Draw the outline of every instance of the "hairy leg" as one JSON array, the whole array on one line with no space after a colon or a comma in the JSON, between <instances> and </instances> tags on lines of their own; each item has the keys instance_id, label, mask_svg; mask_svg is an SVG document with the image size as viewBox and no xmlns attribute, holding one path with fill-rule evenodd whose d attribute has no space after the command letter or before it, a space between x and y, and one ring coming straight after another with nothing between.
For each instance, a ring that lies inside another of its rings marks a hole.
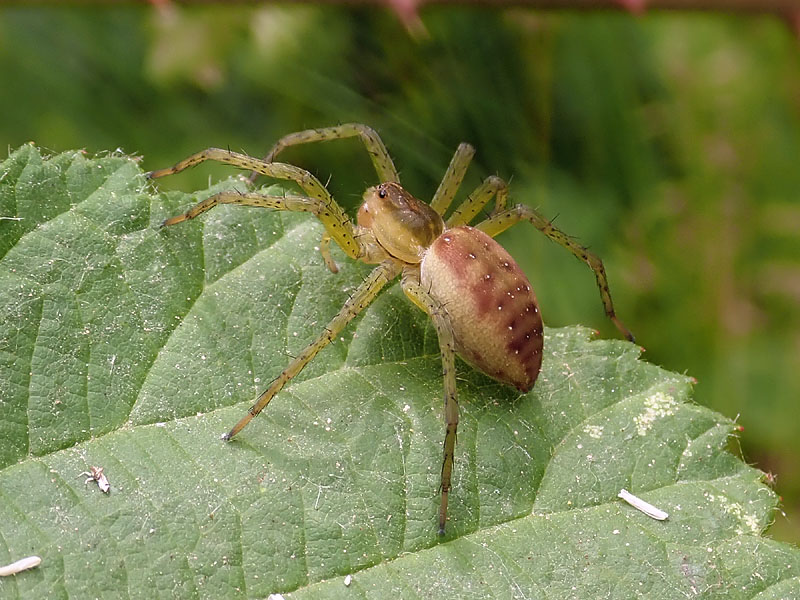
<instances>
[{"instance_id":1,"label":"hairy leg","mask_svg":"<svg viewBox=\"0 0 800 600\"><path fill-rule=\"evenodd\" d=\"M495 197L495 204L493 214L506 210L508 191L508 184L502 179L495 176L490 176L475 190L466 199L452 214L447 221L447 227L454 227L467 224Z\"/></svg>"},{"instance_id":2,"label":"hairy leg","mask_svg":"<svg viewBox=\"0 0 800 600\"><path fill-rule=\"evenodd\" d=\"M464 178L466 171L475 152L474 148L470 144L462 143L458 147L435 193L430 205L438 213L443 216L451 204Z\"/></svg>"},{"instance_id":3,"label":"hairy leg","mask_svg":"<svg viewBox=\"0 0 800 600\"><path fill-rule=\"evenodd\" d=\"M218 193L194 205L184 213L167 219L162 223L162 227L169 226L194 218L220 204L237 204L247 206L268 208L285 211L308 212L315 214L327 229L320 248L325 263L333 272L337 271L331 257L329 248L330 240L334 239L341 248L354 259L367 258L368 249L360 244L354 228L349 218L334 200L329 201L299 196L287 196L265 195L254 193L243 193L233 190Z\"/></svg>"},{"instance_id":4,"label":"hairy leg","mask_svg":"<svg viewBox=\"0 0 800 600\"><path fill-rule=\"evenodd\" d=\"M263 393L259 396L246 415L226 434L222 436L222 440L229 440L239 433L246 425L266 407L273 397L315 357L317 353L335 339L348 323L373 301L382 288L390 281L399 274L400 268L392 261L387 261L374 269L355 291L339 312L327 325L322 333L296 356Z\"/></svg>"},{"instance_id":5,"label":"hairy leg","mask_svg":"<svg viewBox=\"0 0 800 600\"><path fill-rule=\"evenodd\" d=\"M359 137L370 156L372 162L381 182L393 181L399 183L399 176L396 168L383 142L375 130L365 125L357 123L350 123L337 126L306 130L289 134L281 138L273 147L264 159L265 162L273 162L278 154L288 147L297 145L355 137ZM255 168L249 180L253 182L258 172Z\"/></svg>"},{"instance_id":6,"label":"hairy leg","mask_svg":"<svg viewBox=\"0 0 800 600\"><path fill-rule=\"evenodd\" d=\"M313 212L322 221L330 235L350 258L358 259L365 255L366 249L358 242L353 225L349 218L323 185L310 173L298 167L282 163L270 163L242 154L215 148L210 148L185 158L171 167L150 172L148 177L157 178L176 173L206 161L211 160L258 172L271 177L296 183L307 195L306 197L292 196L272 196L253 193L223 192L200 202L182 215L166 220L163 225L172 225L195 217L220 203L231 203L272 208L278 210L285 210Z\"/></svg>"},{"instance_id":7,"label":"hairy leg","mask_svg":"<svg viewBox=\"0 0 800 600\"><path fill-rule=\"evenodd\" d=\"M454 454L459 418L456 385L455 360L455 343L452 329L445 310L441 303L420 285L418 270L408 269L404 272L401 286L406 295L430 316L437 330L443 367L444 411L446 425L441 476L441 499L439 515L439 534L444 536L447 516L448 495L451 487L451 481L454 459Z\"/></svg>"}]
</instances>

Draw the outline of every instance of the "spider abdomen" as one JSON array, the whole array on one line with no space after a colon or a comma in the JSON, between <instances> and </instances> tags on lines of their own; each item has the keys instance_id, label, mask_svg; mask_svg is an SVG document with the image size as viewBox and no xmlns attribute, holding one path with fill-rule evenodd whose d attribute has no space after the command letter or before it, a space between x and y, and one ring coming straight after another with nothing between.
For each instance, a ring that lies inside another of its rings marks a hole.
<instances>
[{"instance_id":1,"label":"spider abdomen","mask_svg":"<svg viewBox=\"0 0 800 600\"><path fill-rule=\"evenodd\" d=\"M484 232L468 226L460 226L446 231L434 241L421 262L420 282L445 308L452 326L458 354L468 362L495 379L525 392L531 389L539 373L542 359L543 333L542 321L536 298L524 273L506 250Z\"/></svg>"}]
</instances>

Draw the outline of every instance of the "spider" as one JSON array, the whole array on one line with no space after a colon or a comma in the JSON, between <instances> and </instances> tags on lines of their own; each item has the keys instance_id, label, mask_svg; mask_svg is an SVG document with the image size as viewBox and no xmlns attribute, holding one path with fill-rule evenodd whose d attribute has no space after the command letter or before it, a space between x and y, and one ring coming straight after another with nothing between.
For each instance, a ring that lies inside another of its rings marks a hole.
<instances>
[{"instance_id":1,"label":"spider","mask_svg":"<svg viewBox=\"0 0 800 600\"><path fill-rule=\"evenodd\" d=\"M382 140L370 126L353 123L286 134L263 159L213 147L192 155L169 168L148 172L151 179L173 174L210 159L273 178L295 182L304 195L270 195L254 192L222 191L198 203L184 213L165 220L162 228L192 219L222 203L313 213L326 227L319 248L325 264L333 273L339 271L329 252L332 240L352 259L377 265L323 330L285 368L223 439L230 440L267 406L274 396L352 321L398 275L405 295L431 318L437 332L443 368L444 414L446 423L440 484L439 535L444 535L459 415L456 386L455 355L497 380L526 393L533 387L542 365L543 325L536 298L527 278L508 252L492 238L516 223L526 221L588 265L595 274L605 312L627 339L634 338L615 314L602 261L531 208L520 204L509 207L507 183L495 175L486 178L448 218L444 218L462 181L475 150L465 142L458 147L429 205L420 201L400 186L398 173ZM355 225L317 177L302 168L274 160L287 147L345 138L361 138L381 182L365 191ZM468 225L493 198L495 206L488 217L473 227Z\"/></svg>"}]
</instances>

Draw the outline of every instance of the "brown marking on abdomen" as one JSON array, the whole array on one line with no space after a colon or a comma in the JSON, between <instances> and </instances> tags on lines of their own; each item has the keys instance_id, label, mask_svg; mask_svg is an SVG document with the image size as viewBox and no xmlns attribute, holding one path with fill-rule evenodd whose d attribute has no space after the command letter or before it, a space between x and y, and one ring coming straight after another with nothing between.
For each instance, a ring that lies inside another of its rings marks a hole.
<instances>
[{"instance_id":1,"label":"brown marking on abdomen","mask_svg":"<svg viewBox=\"0 0 800 600\"><path fill-rule=\"evenodd\" d=\"M542 322L535 296L523 272L505 249L482 231L466 226L446 230L433 244L421 262L421 282L446 308L455 334L457 351L464 358L489 375L523 391L531 390L541 367L543 341Z\"/></svg>"}]
</instances>

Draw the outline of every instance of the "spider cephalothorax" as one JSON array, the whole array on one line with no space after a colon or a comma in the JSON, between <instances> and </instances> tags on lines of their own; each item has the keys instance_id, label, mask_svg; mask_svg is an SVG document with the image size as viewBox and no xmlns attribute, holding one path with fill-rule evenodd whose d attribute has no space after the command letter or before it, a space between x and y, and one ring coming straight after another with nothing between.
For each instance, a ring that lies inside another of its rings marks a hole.
<instances>
[{"instance_id":1,"label":"spider cephalothorax","mask_svg":"<svg viewBox=\"0 0 800 600\"><path fill-rule=\"evenodd\" d=\"M249 411L223 438L229 440L247 425L293 377L394 279L401 275L401 287L410 300L429 315L437 331L442 357L446 427L438 531L444 534L458 422L458 411L454 359L457 354L488 375L523 392L532 389L541 367L543 339L542 321L536 299L527 278L511 256L492 238L520 221L527 221L591 267L595 274L606 313L627 338L633 338L615 315L602 262L532 209L522 204L507 208L508 185L498 177L489 177L445 220L444 216L451 204L475 150L467 144L460 144L430 204L423 203L401 187L396 169L376 131L362 124L347 124L334 127L298 132L283 137L263 160L213 147L191 156L172 167L149 173L154 178L175 173L207 160L214 160L275 178L295 182L305 195L268 195L252 192L223 191L202 201L183 214L166 220L164 226L194 218L218 204L226 203L314 213L327 229L319 246L325 263L332 272L338 270L330 255L329 244L333 239L350 258L377 265L318 337L303 350L258 398ZM364 193L364 199L355 225L322 184L312 174L296 166L273 161L276 155L290 145L359 136L368 150L381 182ZM467 224L494 198L494 207L489 217L472 227Z\"/></svg>"}]
</instances>

